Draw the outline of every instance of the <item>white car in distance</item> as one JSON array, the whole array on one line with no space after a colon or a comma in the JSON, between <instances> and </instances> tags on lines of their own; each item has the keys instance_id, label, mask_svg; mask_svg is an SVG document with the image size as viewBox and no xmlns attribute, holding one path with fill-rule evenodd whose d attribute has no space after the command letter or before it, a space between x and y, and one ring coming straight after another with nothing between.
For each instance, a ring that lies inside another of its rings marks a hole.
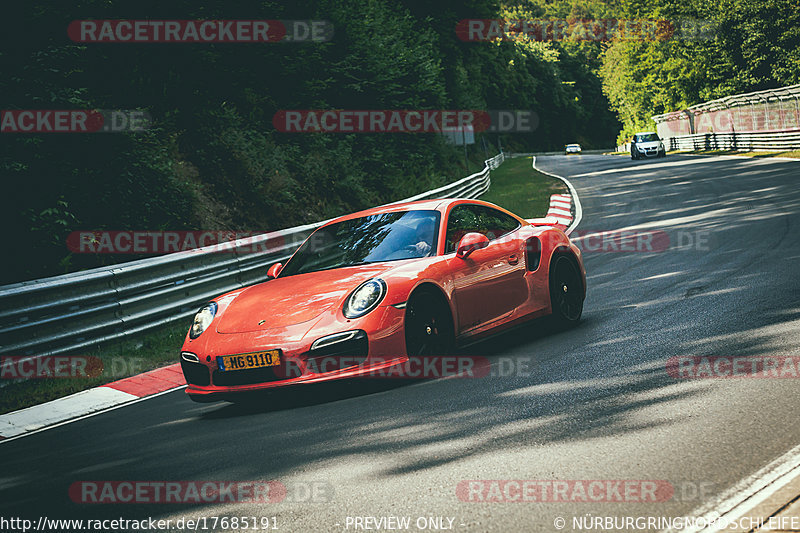
<instances>
[{"instance_id":1,"label":"white car in distance","mask_svg":"<svg viewBox=\"0 0 800 533\"><path fill-rule=\"evenodd\" d=\"M666 150L662 141L655 132L642 132L634 134L631 144L631 159L637 160L641 158L662 157L666 157Z\"/></svg>"},{"instance_id":2,"label":"white car in distance","mask_svg":"<svg viewBox=\"0 0 800 533\"><path fill-rule=\"evenodd\" d=\"M578 144L569 144L565 146L565 155L574 154L581 154L581 146Z\"/></svg>"}]
</instances>

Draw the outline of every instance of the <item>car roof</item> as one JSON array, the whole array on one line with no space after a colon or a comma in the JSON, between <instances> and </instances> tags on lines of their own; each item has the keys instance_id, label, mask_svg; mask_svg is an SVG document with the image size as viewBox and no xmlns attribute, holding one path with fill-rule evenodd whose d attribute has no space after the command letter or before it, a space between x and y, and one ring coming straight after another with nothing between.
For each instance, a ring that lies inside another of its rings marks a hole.
<instances>
[{"instance_id":1,"label":"car roof","mask_svg":"<svg viewBox=\"0 0 800 533\"><path fill-rule=\"evenodd\" d=\"M457 203L470 203L488 206L513 215L514 214L491 203L475 199L461 198L451 198L447 199L435 199L396 203L381 206L357 212L339 217L329 221L324 225L327 225L347 220L378 214L416 210L437 210L443 213L447 211L448 207ZM515 214L515 218L519 218Z\"/></svg>"}]
</instances>

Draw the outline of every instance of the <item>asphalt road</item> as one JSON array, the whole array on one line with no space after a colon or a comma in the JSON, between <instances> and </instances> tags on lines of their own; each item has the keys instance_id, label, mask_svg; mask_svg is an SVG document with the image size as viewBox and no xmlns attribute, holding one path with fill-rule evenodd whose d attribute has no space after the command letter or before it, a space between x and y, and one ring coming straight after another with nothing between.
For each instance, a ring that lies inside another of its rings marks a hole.
<instances>
[{"instance_id":1,"label":"asphalt road","mask_svg":"<svg viewBox=\"0 0 800 533\"><path fill-rule=\"evenodd\" d=\"M0 445L0 517L89 518L273 517L279 531L356 531L352 517L409 517L414 532L419 517L440 517L456 531L554 531L557 516L566 519L565 531L573 531L573 516L681 516L689 513L800 443L797 401L800 379L676 379L666 371L668 359L678 356L800 356L800 278L797 267L800 256L800 163L759 159L671 156L663 160L633 161L624 156L541 157L539 167L570 178L580 195L585 216L578 230L662 230L670 239L668 250L585 252L589 289L582 322L574 331L551 333L540 323L471 348L470 353L489 357L496 372L514 367L513 375L356 387L348 384L261 397L255 406L193 404L181 390ZM67 494L71 483L90 480L279 480L290 490L282 503L76 505ZM667 502L461 502L455 490L461 480L662 480L676 490ZM231 531L237 528L210 527L204 530ZM308 502L306 487L318 491Z\"/></svg>"}]
</instances>

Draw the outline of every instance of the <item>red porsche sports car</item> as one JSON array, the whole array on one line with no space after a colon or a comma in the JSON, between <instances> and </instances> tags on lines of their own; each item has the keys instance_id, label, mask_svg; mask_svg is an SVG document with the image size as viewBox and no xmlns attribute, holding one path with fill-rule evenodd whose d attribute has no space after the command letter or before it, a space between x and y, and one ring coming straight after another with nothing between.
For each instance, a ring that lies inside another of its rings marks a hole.
<instances>
[{"instance_id":1,"label":"red porsche sports car","mask_svg":"<svg viewBox=\"0 0 800 533\"><path fill-rule=\"evenodd\" d=\"M285 264L271 265L265 282L226 293L204 306L195 316L179 357L190 397L198 402L236 398L236 393L364 375L376 368L408 361L408 357L441 355L501 330L549 313L564 326L579 321L587 283L580 251L551 219L524 220L488 202L460 199L439 199L384 206L341 217L316 229Z\"/></svg>"}]
</instances>

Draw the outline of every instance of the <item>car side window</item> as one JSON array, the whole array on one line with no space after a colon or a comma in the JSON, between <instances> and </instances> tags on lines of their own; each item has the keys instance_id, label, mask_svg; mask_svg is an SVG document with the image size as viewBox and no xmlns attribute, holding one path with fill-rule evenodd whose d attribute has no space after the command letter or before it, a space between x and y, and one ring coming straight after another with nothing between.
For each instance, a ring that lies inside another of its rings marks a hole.
<instances>
[{"instance_id":1,"label":"car side window","mask_svg":"<svg viewBox=\"0 0 800 533\"><path fill-rule=\"evenodd\" d=\"M485 206L470 204L463 204L455 207L451 210L448 219L446 236L445 253L454 252L459 241L466 234L472 232L482 233L488 237L490 241L500 237L518 228L520 224L515 218L495 209Z\"/></svg>"}]
</instances>

